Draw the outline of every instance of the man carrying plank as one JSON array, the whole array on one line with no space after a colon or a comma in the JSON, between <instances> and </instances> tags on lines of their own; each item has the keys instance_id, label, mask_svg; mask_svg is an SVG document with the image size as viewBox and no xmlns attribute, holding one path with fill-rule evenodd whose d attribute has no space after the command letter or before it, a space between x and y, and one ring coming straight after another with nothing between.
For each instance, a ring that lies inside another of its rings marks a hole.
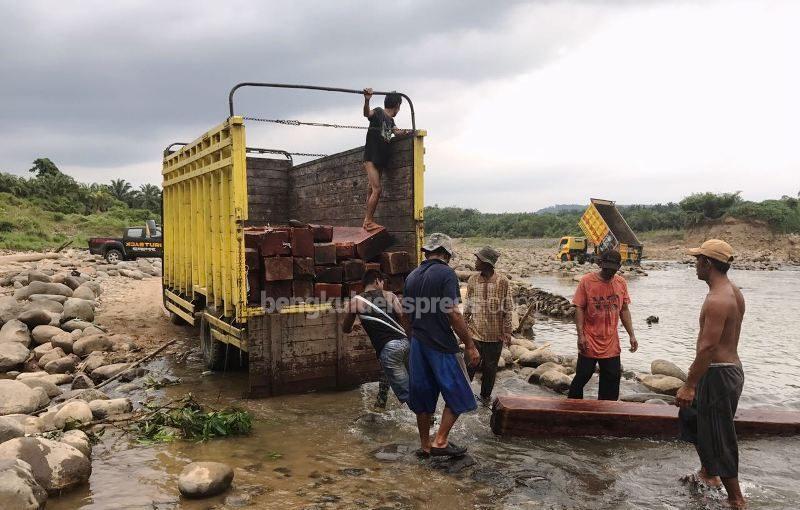
<instances>
[{"instance_id":1,"label":"man carrying plank","mask_svg":"<svg viewBox=\"0 0 800 510\"><path fill-rule=\"evenodd\" d=\"M728 278L727 273L733 260L733 250L729 244L721 240L711 239L688 253L696 258L696 276L708 284L709 290L700 312L700 328L696 345L696 356L690 368L687 380L677 393L675 403L680 407L681 437L694 444L701 462L701 468L697 474L684 477L683 481L717 487L724 485L727 491L729 504L734 508L744 508L746 503L738 481L738 447L734 419L743 387L744 376L738 352L738 343L746 304L741 291Z\"/></svg>"}]
</instances>

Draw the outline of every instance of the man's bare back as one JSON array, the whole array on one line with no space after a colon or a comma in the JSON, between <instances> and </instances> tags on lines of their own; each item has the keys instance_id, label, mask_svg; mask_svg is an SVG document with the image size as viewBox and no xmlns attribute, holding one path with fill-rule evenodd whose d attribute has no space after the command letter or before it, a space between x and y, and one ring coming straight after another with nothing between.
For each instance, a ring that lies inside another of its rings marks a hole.
<instances>
[{"instance_id":1,"label":"man's bare back","mask_svg":"<svg viewBox=\"0 0 800 510\"><path fill-rule=\"evenodd\" d=\"M731 281L727 280L716 288L710 290L702 307L700 317L700 329L697 342L702 338L704 327L713 327L717 324L706 324L706 318L713 318L715 322L722 322L722 330L719 342L711 355L711 363L740 363L737 349L740 335L741 327L745 311L745 300L739 288Z\"/></svg>"}]
</instances>

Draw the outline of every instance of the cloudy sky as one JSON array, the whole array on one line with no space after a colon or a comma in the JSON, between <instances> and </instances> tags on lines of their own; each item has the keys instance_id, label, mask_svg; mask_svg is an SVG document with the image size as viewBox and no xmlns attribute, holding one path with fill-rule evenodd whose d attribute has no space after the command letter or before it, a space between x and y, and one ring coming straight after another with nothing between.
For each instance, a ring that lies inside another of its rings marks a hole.
<instances>
[{"instance_id":1,"label":"cloudy sky","mask_svg":"<svg viewBox=\"0 0 800 510\"><path fill-rule=\"evenodd\" d=\"M674 201L693 191L741 191L748 200L775 197L800 191L800 68L796 54L800 44L800 1L587 1L489 2L482 0L363 2L286 2L0 1L0 170L25 174L33 158L49 157L64 171L85 182L124 178L134 183L160 183L160 153L169 142L190 140L227 117L227 90L239 81L264 81L403 90L415 101L418 127L427 129L426 203L477 208L486 211L528 211L558 203L585 203L590 196L614 199L626 204ZM237 112L262 117L361 123L359 96L247 89L238 96ZM331 154L363 143L363 131L248 125L248 145ZM401 127L410 125L407 109L397 118Z\"/></svg>"}]
</instances>

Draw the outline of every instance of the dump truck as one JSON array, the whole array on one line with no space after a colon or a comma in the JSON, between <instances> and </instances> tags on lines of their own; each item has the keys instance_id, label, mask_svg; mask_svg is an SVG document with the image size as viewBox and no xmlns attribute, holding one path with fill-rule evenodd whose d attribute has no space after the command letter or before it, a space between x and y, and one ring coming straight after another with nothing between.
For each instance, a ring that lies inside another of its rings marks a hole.
<instances>
[{"instance_id":1,"label":"dump truck","mask_svg":"<svg viewBox=\"0 0 800 510\"><path fill-rule=\"evenodd\" d=\"M363 167L363 146L297 164L290 153L276 148L258 148L246 137L246 126L259 120L234 114L234 92L244 87L263 87L361 94L361 90L286 84L245 83L236 85L229 94L229 117L191 142L170 144L163 152L163 301L173 320L195 326L207 367L214 369L247 368L250 396L255 397L319 390L350 388L381 377L373 346L362 331L345 335L340 327L341 313L333 303L302 303L270 311L248 299L248 269L245 256L245 231L251 226L286 225L290 222L348 227L361 226L368 189ZM412 134L392 139L391 156L382 178L383 194L374 219L389 231L392 249L408 251L418 264L424 235L424 131L416 129L413 106L408 96L402 94L411 113Z\"/></svg>"},{"instance_id":2,"label":"dump truck","mask_svg":"<svg viewBox=\"0 0 800 510\"><path fill-rule=\"evenodd\" d=\"M614 201L592 198L588 207L580 219L578 224L592 246L587 248L587 260L593 261L596 256L608 249L615 249L620 252L623 264L640 264L644 247L617 208Z\"/></svg>"},{"instance_id":3,"label":"dump truck","mask_svg":"<svg viewBox=\"0 0 800 510\"><path fill-rule=\"evenodd\" d=\"M587 254L587 239L582 237L564 236L559 241L559 251L557 255L558 259L563 262L572 261L576 261L581 264L584 264L587 258L591 254Z\"/></svg>"}]
</instances>

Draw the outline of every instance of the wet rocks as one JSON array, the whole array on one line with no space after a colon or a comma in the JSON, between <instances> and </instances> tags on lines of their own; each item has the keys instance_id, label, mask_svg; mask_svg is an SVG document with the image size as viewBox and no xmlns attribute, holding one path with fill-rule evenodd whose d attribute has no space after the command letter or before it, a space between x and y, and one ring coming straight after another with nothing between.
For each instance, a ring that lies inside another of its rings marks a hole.
<instances>
[{"instance_id":1,"label":"wet rocks","mask_svg":"<svg viewBox=\"0 0 800 510\"><path fill-rule=\"evenodd\" d=\"M113 343L107 335L102 333L100 334L96 334L83 336L73 343L72 348L73 353L82 357L87 356L91 353L99 351L110 351L113 347Z\"/></svg>"},{"instance_id":2,"label":"wet rocks","mask_svg":"<svg viewBox=\"0 0 800 510\"><path fill-rule=\"evenodd\" d=\"M659 322L659 318L658 316L650 315L652 316L648 316L645 320L648 325L649 326L653 324L658 324Z\"/></svg>"},{"instance_id":3,"label":"wet rocks","mask_svg":"<svg viewBox=\"0 0 800 510\"><path fill-rule=\"evenodd\" d=\"M117 399L100 400L96 400L89 402L89 406L95 419L103 419L109 416L127 413L132 410L132 404L130 400L126 398L115 398Z\"/></svg>"},{"instance_id":4,"label":"wet rocks","mask_svg":"<svg viewBox=\"0 0 800 510\"><path fill-rule=\"evenodd\" d=\"M18 510L39 510L44 509L47 498L47 492L37 481L34 476L31 465L22 459L0 459L0 508Z\"/></svg>"},{"instance_id":5,"label":"wet rocks","mask_svg":"<svg viewBox=\"0 0 800 510\"><path fill-rule=\"evenodd\" d=\"M185 467L179 475L179 490L182 495L189 498L203 498L221 494L229 488L234 477L234 473L231 467L225 464L214 462L193 462Z\"/></svg>"},{"instance_id":6,"label":"wet rocks","mask_svg":"<svg viewBox=\"0 0 800 510\"><path fill-rule=\"evenodd\" d=\"M36 481L50 494L56 494L63 490L67 490L87 482L91 473L91 465L89 459L80 451L72 446L53 440L40 437L19 437L0 444L0 460L19 459L29 464L32 468L32 474Z\"/></svg>"},{"instance_id":7,"label":"wet rocks","mask_svg":"<svg viewBox=\"0 0 800 510\"><path fill-rule=\"evenodd\" d=\"M538 366L529 377L528 382L533 383L539 383L541 376L545 373L549 371L554 370L563 374L568 375L574 371L568 368L558 364L554 362L547 362Z\"/></svg>"},{"instance_id":8,"label":"wet rocks","mask_svg":"<svg viewBox=\"0 0 800 510\"><path fill-rule=\"evenodd\" d=\"M91 372L91 376L94 380L99 381L103 381L112 378L118 374L123 372L129 368L130 364L126 363L117 363L113 364L102 366L98 368Z\"/></svg>"},{"instance_id":9,"label":"wet rocks","mask_svg":"<svg viewBox=\"0 0 800 510\"><path fill-rule=\"evenodd\" d=\"M687 374L675 364L667 360L657 359L651 363L651 374L656 375L663 375L673 377L685 382L687 378Z\"/></svg>"},{"instance_id":10,"label":"wet rocks","mask_svg":"<svg viewBox=\"0 0 800 510\"><path fill-rule=\"evenodd\" d=\"M544 372L539 378L539 384L559 393L565 393L569 390L572 380L570 377L560 371L553 369Z\"/></svg>"},{"instance_id":11,"label":"wet rocks","mask_svg":"<svg viewBox=\"0 0 800 510\"><path fill-rule=\"evenodd\" d=\"M44 366L45 371L51 374L65 374L74 372L78 363L79 358L73 354L71 354L52 361L51 361Z\"/></svg>"},{"instance_id":12,"label":"wet rocks","mask_svg":"<svg viewBox=\"0 0 800 510\"><path fill-rule=\"evenodd\" d=\"M89 459L91 456L91 445L88 436L81 430L74 429L74 430L65 431L59 439L60 442L67 444L75 448L85 455Z\"/></svg>"},{"instance_id":13,"label":"wet rocks","mask_svg":"<svg viewBox=\"0 0 800 510\"><path fill-rule=\"evenodd\" d=\"M558 363L560 359L558 355L553 352L549 347L541 347L533 351L528 351L519 357L519 361L520 365L530 367L537 367L547 362Z\"/></svg>"},{"instance_id":14,"label":"wet rocks","mask_svg":"<svg viewBox=\"0 0 800 510\"><path fill-rule=\"evenodd\" d=\"M0 379L0 415L19 414L27 414L37 410L41 407L42 395L49 401L49 399L44 391L39 388L32 388L17 380L12 380Z\"/></svg>"},{"instance_id":15,"label":"wet rocks","mask_svg":"<svg viewBox=\"0 0 800 510\"><path fill-rule=\"evenodd\" d=\"M82 389L86 389L93 388L95 385L91 378L86 375L81 373L76 375L75 376L71 385L71 390Z\"/></svg>"},{"instance_id":16,"label":"wet rocks","mask_svg":"<svg viewBox=\"0 0 800 510\"><path fill-rule=\"evenodd\" d=\"M676 395L677 391L683 384L682 380L674 377L663 375L643 375L640 380L641 383L650 390L654 392L673 396Z\"/></svg>"},{"instance_id":17,"label":"wet rocks","mask_svg":"<svg viewBox=\"0 0 800 510\"><path fill-rule=\"evenodd\" d=\"M89 322L94 321L94 310L91 301L70 297L64 304L64 310L62 314L62 321L69 321L74 319Z\"/></svg>"}]
</instances>

